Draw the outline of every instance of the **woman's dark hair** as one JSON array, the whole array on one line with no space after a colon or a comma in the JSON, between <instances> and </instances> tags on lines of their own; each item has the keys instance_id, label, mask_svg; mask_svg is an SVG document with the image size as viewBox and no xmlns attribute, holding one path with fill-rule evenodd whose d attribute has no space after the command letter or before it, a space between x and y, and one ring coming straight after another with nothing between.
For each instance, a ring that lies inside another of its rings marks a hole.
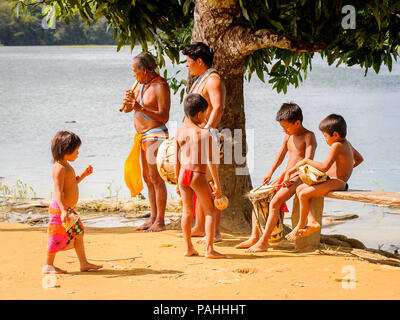
<instances>
[{"instance_id":1,"label":"woman's dark hair","mask_svg":"<svg viewBox=\"0 0 400 320\"><path fill-rule=\"evenodd\" d=\"M333 133L336 132L340 135L341 138L345 138L347 133L347 126L346 122L342 116L335 114L331 114L321 121L319 125L319 130L320 130L327 133L331 136L333 136Z\"/></svg>"},{"instance_id":2,"label":"woman's dark hair","mask_svg":"<svg viewBox=\"0 0 400 320\"><path fill-rule=\"evenodd\" d=\"M51 149L53 158L53 162L60 161L58 160L63 160L64 156L65 155L73 153L75 149L81 145L81 139L75 134L71 132L67 131L59 131L52 140L51 145Z\"/></svg>"},{"instance_id":3,"label":"woman's dark hair","mask_svg":"<svg viewBox=\"0 0 400 320\"><path fill-rule=\"evenodd\" d=\"M209 47L209 46L202 42L196 42L187 46L182 50L182 54L190 57L191 59L196 60L200 57L204 63L209 67L211 67L213 62L213 53Z\"/></svg>"},{"instance_id":4,"label":"woman's dark hair","mask_svg":"<svg viewBox=\"0 0 400 320\"><path fill-rule=\"evenodd\" d=\"M184 111L185 115L189 117L193 117L200 112L204 111L208 108L208 103L201 95L196 93L192 93L192 94L187 95L184 101Z\"/></svg>"},{"instance_id":5,"label":"woman's dark hair","mask_svg":"<svg viewBox=\"0 0 400 320\"><path fill-rule=\"evenodd\" d=\"M295 123L298 119L302 124L303 118L303 116L301 108L296 104L294 103L284 103L282 105L277 113L276 117L276 121L287 121L291 123Z\"/></svg>"}]
</instances>

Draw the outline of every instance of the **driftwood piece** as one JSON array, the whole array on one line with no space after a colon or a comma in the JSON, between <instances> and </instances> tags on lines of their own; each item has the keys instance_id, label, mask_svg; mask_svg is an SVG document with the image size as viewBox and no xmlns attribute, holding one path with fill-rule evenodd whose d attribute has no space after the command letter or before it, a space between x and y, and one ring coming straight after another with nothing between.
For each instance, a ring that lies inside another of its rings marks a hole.
<instances>
[{"instance_id":1,"label":"driftwood piece","mask_svg":"<svg viewBox=\"0 0 400 320\"><path fill-rule=\"evenodd\" d=\"M327 218L327 220L336 221L344 221L351 220L359 218L359 216L355 214L344 214L346 215L336 216L331 216Z\"/></svg>"},{"instance_id":2,"label":"driftwood piece","mask_svg":"<svg viewBox=\"0 0 400 320\"><path fill-rule=\"evenodd\" d=\"M320 238L320 242L329 245L333 246L344 247L362 249L366 249L365 245L357 239L349 238L343 235L325 235L321 234Z\"/></svg>"},{"instance_id":3,"label":"driftwood piece","mask_svg":"<svg viewBox=\"0 0 400 320\"><path fill-rule=\"evenodd\" d=\"M400 206L400 193L398 192L371 191L361 190L351 190L347 191L336 191L328 193L325 197L337 199L356 201L376 204L383 205L396 206Z\"/></svg>"},{"instance_id":4,"label":"driftwood piece","mask_svg":"<svg viewBox=\"0 0 400 320\"><path fill-rule=\"evenodd\" d=\"M88 212L125 212L138 213L142 211L150 211L150 204L148 200L121 201L107 200L80 200L75 208L79 213ZM33 213L46 213L50 202L40 201L31 201L33 202L15 203L9 204L6 209L0 211L10 211L23 212L33 211ZM166 212L181 212L182 208L177 201L168 201L166 207Z\"/></svg>"},{"instance_id":5,"label":"driftwood piece","mask_svg":"<svg viewBox=\"0 0 400 320\"><path fill-rule=\"evenodd\" d=\"M370 249L366 250L358 249L352 249L350 252L351 254L369 262L373 263L384 264L393 266L398 267L400 267L400 260L398 257L392 258L390 258L383 254L377 250L373 250L373 251Z\"/></svg>"},{"instance_id":6,"label":"driftwood piece","mask_svg":"<svg viewBox=\"0 0 400 320\"><path fill-rule=\"evenodd\" d=\"M127 212L132 211L145 211L150 210L150 204L148 200L139 200L122 202L118 201L106 200L99 201L95 200L80 200L76 206L78 210L81 209L91 210L98 211L105 211L109 210L114 211L123 211ZM167 201L166 211L176 212L180 212L182 208L177 201Z\"/></svg>"}]
</instances>

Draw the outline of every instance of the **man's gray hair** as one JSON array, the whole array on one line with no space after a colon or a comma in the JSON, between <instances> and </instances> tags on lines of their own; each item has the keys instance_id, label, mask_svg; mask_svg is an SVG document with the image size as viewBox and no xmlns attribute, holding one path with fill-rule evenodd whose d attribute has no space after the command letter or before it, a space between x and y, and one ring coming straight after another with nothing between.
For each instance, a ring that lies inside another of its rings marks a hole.
<instances>
[{"instance_id":1,"label":"man's gray hair","mask_svg":"<svg viewBox=\"0 0 400 320\"><path fill-rule=\"evenodd\" d=\"M150 72L156 70L157 66L156 62L154 58L150 53L146 52L143 52L138 55L134 57L138 64L139 70L146 70Z\"/></svg>"}]
</instances>

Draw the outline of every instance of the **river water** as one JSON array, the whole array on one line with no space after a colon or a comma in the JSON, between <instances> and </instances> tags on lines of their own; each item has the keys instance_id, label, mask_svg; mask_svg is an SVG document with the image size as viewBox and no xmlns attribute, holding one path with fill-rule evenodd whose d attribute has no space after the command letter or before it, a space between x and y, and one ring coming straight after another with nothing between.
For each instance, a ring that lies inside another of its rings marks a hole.
<instances>
[{"instance_id":1,"label":"river water","mask_svg":"<svg viewBox=\"0 0 400 320\"><path fill-rule=\"evenodd\" d=\"M72 164L78 174L90 163L95 173L80 184L80 198L85 199L99 199L111 196L124 200L130 199L123 180L123 165L132 145L134 132L132 115L118 112L125 90L133 84L130 68L131 57L140 51L124 48L118 53L114 47L91 47L34 46L30 47L0 47L0 176L3 182L11 187L19 179L33 188L37 196L49 200L52 196L50 140L58 130L70 130L78 134L82 140L79 158ZM315 132L318 144L315 160L323 160L329 149L318 129L319 122L330 113L342 114L348 123L348 138L364 157L364 162L354 171L349 183L351 189L400 191L400 136L398 126L400 122L399 104L400 98L400 63L395 63L391 74L383 66L379 76L370 70L365 78L363 70L357 67L331 67L317 57L313 60L313 68L299 88L290 87L286 95L276 93L268 83L263 83L254 75L250 82L244 82L246 123L249 146L254 146L249 151L249 165L253 185L257 186L269 169L281 146L283 134L275 115L281 104L290 101L297 103L303 110L305 127ZM399 210L395 208L386 208L354 202L326 199L324 211L328 214L337 215L352 213L359 215L359 219L322 229L325 234L339 233L360 239L368 246L389 249L390 245L400 246L400 221ZM181 123L183 109L178 95L172 97L169 126L172 134ZM173 66L169 64L167 68L169 76L180 70L179 77L187 77L185 66ZM169 199L175 198L174 187L168 186Z\"/></svg>"}]
</instances>

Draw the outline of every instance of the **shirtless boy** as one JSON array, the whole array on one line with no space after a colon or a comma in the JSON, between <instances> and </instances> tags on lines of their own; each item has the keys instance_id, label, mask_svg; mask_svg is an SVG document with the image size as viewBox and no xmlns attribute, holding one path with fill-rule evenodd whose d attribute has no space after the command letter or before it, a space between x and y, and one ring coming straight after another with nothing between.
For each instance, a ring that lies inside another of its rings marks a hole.
<instances>
[{"instance_id":1,"label":"shirtless boy","mask_svg":"<svg viewBox=\"0 0 400 320\"><path fill-rule=\"evenodd\" d=\"M214 196L221 197L221 189L217 167L219 156L218 148L209 131L200 127L200 124L204 122L206 115L208 104L206 100L199 94L190 94L185 98L184 105L184 111L187 118L183 127L179 129L176 134L176 152L177 158L175 172L178 178L177 189L177 193L181 195L183 204L183 215L181 224L183 232L183 237L186 245L185 256L193 256L198 255L191 241L191 222L193 214L193 197L195 192L198 201L204 210L205 215L206 249L205 258L224 258L225 256L215 251L213 247L214 239L216 210L213 204L211 192L206 179L206 171L208 166L211 173L215 187Z\"/></svg>"},{"instance_id":2,"label":"shirtless boy","mask_svg":"<svg viewBox=\"0 0 400 320\"><path fill-rule=\"evenodd\" d=\"M302 110L297 104L291 103L284 103L277 113L276 118L284 131L285 135L281 149L270 170L263 180L263 184L270 182L272 176L275 171L282 163L287 153L289 154L289 159L285 170L293 167L296 163L305 158L313 159L316 147L316 141L314 133L303 127L302 123L303 119ZM236 248L248 248L247 252L260 252L267 251L268 247L268 241L279 217L280 211L288 212L285 202L291 198L295 193L297 188L301 183L300 177L293 174L277 192L273 198L269 205L269 213L264 233L260 239L260 232L257 226L256 218L254 212L252 218L252 233L250 238L236 246ZM271 184L273 185L283 183L283 175Z\"/></svg>"},{"instance_id":3,"label":"shirtless boy","mask_svg":"<svg viewBox=\"0 0 400 320\"><path fill-rule=\"evenodd\" d=\"M195 42L187 46L182 50L182 54L186 56L186 66L191 76L199 76L190 88L189 93L198 93L207 101L208 105L204 121L198 126L208 129L220 144L217 127L218 128L223 115L226 93L225 85L223 80L216 70L212 67L214 54L208 45L202 42ZM196 202L195 213L195 224L192 230L192 236L203 237L205 233L204 209ZM220 232L220 222L221 212L217 210L215 221L216 225L214 242L218 242L222 241L222 236ZM195 242L205 244L207 239L203 238Z\"/></svg>"},{"instance_id":4,"label":"shirtless boy","mask_svg":"<svg viewBox=\"0 0 400 320\"><path fill-rule=\"evenodd\" d=\"M98 270L103 266L89 263L86 257L85 252L83 239L84 227L79 216L74 209L79 197L79 190L78 185L82 180L93 172L93 168L89 165L80 175L76 176L75 171L69 163L77 159L81 141L77 135L71 132L65 131L59 131L52 140L51 146L53 161L52 177L54 182L55 192L49 208L49 225L48 229L49 237L49 242L46 257L46 263L42 270L43 273L66 273L66 271L54 266L54 261L56 252L67 250L75 248L80 264L80 271Z\"/></svg>"},{"instance_id":5,"label":"shirtless boy","mask_svg":"<svg viewBox=\"0 0 400 320\"><path fill-rule=\"evenodd\" d=\"M310 207L311 198L322 197L331 191L339 191L348 190L348 186L347 182L351 175L354 167L358 166L364 159L359 152L352 147L351 143L346 139L347 127L343 116L332 114L320 122L319 128L322 132L327 143L331 147L329 153L324 162L320 162L307 159L298 162L295 167L288 171L285 180L288 180L289 174L296 171L301 165L308 164L321 171L326 172L329 178L326 182L310 186L306 184L300 185L296 191L299 199L300 207L300 218L296 227L285 237L292 242L300 237L305 237L320 229L320 224L315 220Z\"/></svg>"}]
</instances>

